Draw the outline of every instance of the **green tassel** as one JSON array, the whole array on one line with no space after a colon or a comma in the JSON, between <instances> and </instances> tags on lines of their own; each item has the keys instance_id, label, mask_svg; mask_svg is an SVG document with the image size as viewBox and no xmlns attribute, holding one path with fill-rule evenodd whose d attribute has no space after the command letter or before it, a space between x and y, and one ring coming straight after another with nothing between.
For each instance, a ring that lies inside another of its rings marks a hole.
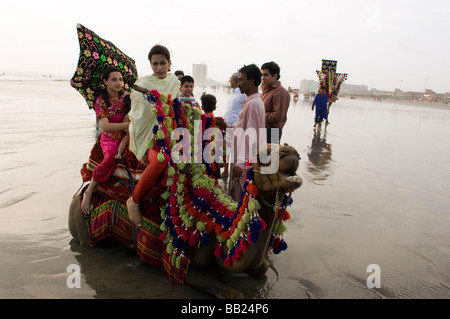
<instances>
[{"instance_id":1,"label":"green tassel","mask_svg":"<svg viewBox=\"0 0 450 319\"><path fill-rule=\"evenodd\" d=\"M176 264L176 260L177 256L174 254L173 254L171 259L172 265L173 266L177 265Z\"/></svg>"},{"instance_id":2,"label":"green tassel","mask_svg":"<svg viewBox=\"0 0 450 319\"><path fill-rule=\"evenodd\" d=\"M164 222L160 225L160 229L163 231L167 231L167 225L166 227L165 222Z\"/></svg>"},{"instance_id":3,"label":"green tassel","mask_svg":"<svg viewBox=\"0 0 450 319\"><path fill-rule=\"evenodd\" d=\"M151 140L147 143L147 148L152 149L153 149L154 145L154 140L153 139Z\"/></svg>"},{"instance_id":4,"label":"green tassel","mask_svg":"<svg viewBox=\"0 0 450 319\"><path fill-rule=\"evenodd\" d=\"M165 137L164 132L160 129L158 130L156 135L157 139L164 139Z\"/></svg>"},{"instance_id":5,"label":"green tassel","mask_svg":"<svg viewBox=\"0 0 450 319\"><path fill-rule=\"evenodd\" d=\"M168 191L166 191L161 195L161 199L162 197L164 200L168 200L166 199L172 194Z\"/></svg>"},{"instance_id":6,"label":"green tassel","mask_svg":"<svg viewBox=\"0 0 450 319\"><path fill-rule=\"evenodd\" d=\"M180 269L181 263L181 256L178 256L176 259L176 268L179 269Z\"/></svg>"},{"instance_id":7,"label":"green tassel","mask_svg":"<svg viewBox=\"0 0 450 319\"><path fill-rule=\"evenodd\" d=\"M172 254L174 249L173 243L171 241L167 246L166 251L168 254Z\"/></svg>"},{"instance_id":8,"label":"green tassel","mask_svg":"<svg viewBox=\"0 0 450 319\"><path fill-rule=\"evenodd\" d=\"M167 180L166 184L168 187L172 186L174 182L172 177L169 177Z\"/></svg>"},{"instance_id":9,"label":"green tassel","mask_svg":"<svg viewBox=\"0 0 450 319\"><path fill-rule=\"evenodd\" d=\"M258 211L261 207L261 206L258 201L254 198L250 199L250 200L248 204L248 210L252 213Z\"/></svg>"},{"instance_id":10,"label":"green tassel","mask_svg":"<svg viewBox=\"0 0 450 319\"><path fill-rule=\"evenodd\" d=\"M231 250L234 245L234 242L230 239L228 239L226 243L228 250Z\"/></svg>"},{"instance_id":11,"label":"green tassel","mask_svg":"<svg viewBox=\"0 0 450 319\"><path fill-rule=\"evenodd\" d=\"M171 177L175 174L175 170L174 167L170 166L169 165L168 171L167 173L169 177Z\"/></svg>"},{"instance_id":12,"label":"green tassel","mask_svg":"<svg viewBox=\"0 0 450 319\"><path fill-rule=\"evenodd\" d=\"M195 219L191 218L193 217L191 215L186 224L187 227L193 227L195 224Z\"/></svg>"},{"instance_id":13,"label":"green tassel","mask_svg":"<svg viewBox=\"0 0 450 319\"><path fill-rule=\"evenodd\" d=\"M278 227L279 228L276 228L275 236L280 235L278 234L285 233L287 231L287 227L282 223L280 223Z\"/></svg>"},{"instance_id":14,"label":"green tassel","mask_svg":"<svg viewBox=\"0 0 450 319\"><path fill-rule=\"evenodd\" d=\"M166 117L165 122L164 120L164 125L167 127L171 127L172 125L172 119L170 117Z\"/></svg>"},{"instance_id":15,"label":"green tassel","mask_svg":"<svg viewBox=\"0 0 450 319\"><path fill-rule=\"evenodd\" d=\"M157 156L158 161L162 163L163 161L164 163L165 158L164 154L160 152L159 152Z\"/></svg>"},{"instance_id":16,"label":"green tassel","mask_svg":"<svg viewBox=\"0 0 450 319\"><path fill-rule=\"evenodd\" d=\"M160 100L164 103L168 102L167 101L167 95L163 93L160 93Z\"/></svg>"},{"instance_id":17,"label":"green tassel","mask_svg":"<svg viewBox=\"0 0 450 319\"><path fill-rule=\"evenodd\" d=\"M204 230L205 229L205 225L202 221L198 221L196 225L197 228L200 232Z\"/></svg>"},{"instance_id":18,"label":"green tassel","mask_svg":"<svg viewBox=\"0 0 450 319\"><path fill-rule=\"evenodd\" d=\"M166 115L168 115L170 107L168 104L164 104L163 107L162 107L165 114Z\"/></svg>"}]
</instances>

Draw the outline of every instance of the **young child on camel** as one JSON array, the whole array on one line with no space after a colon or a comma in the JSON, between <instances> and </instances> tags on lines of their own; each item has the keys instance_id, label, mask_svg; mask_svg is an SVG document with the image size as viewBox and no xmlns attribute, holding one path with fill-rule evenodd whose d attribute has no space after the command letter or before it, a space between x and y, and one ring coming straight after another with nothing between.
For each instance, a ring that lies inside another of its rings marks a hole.
<instances>
[{"instance_id":1,"label":"young child on camel","mask_svg":"<svg viewBox=\"0 0 450 319\"><path fill-rule=\"evenodd\" d=\"M130 121L126 115L129 111L131 106L130 93L123 90L123 80L121 72L117 67L109 66L103 72L103 82L106 88L96 100L94 106L98 123L102 131L100 137L100 144L103 154L103 161L94 169L90 183L87 189L84 193L81 208L84 214L89 214L92 195L98 184L106 182L110 178L114 171L116 166L116 159L122 154L127 142L127 132Z\"/></svg>"},{"instance_id":2,"label":"young child on camel","mask_svg":"<svg viewBox=\"0 0 450 319\"><path fill-rule=\"evenodd\" d=\"M225 130L226 126L225 121L220 117L215 117L214 112L216 109L217 98L213 95L203 93L200 99L201 101L201 108L204 114L211 116L215 120L216 126ZM213 173L216 180L221 178L220 168L224 167L225 163L223 161L222 163L216 162L215 165L216 170ZM226 142L224 136L221 136L220 140L215 142L219 143L215 146L217 147L222 146L222 158L225 159Z\"/></svg>"},{"instance_id":3,"label":"young child on camel","mask_svg":"<svg viewBox=\"0 0 450 319\"><path fill-rule=\"evenodd\" d=\"M194 84L194 80L191 76L187 75L184 75L180 80L181 84L180 85L180 101L185 103L189 103L192 107L199 107L194 97L193 96Z\"/></svg>"}]
</instances>

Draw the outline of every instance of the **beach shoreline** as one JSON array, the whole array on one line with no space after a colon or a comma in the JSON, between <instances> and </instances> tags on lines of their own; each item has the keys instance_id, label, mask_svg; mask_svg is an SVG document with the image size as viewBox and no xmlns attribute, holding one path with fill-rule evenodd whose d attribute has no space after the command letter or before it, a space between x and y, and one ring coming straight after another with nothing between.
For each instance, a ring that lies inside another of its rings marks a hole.
<instances>
[{"instance_id":1,"label":"beach shoreline","mask_svg":"<svg viewBox=\"0 0 450 319\"><path fill-rule=\"evenodd\" d=\"M331 107L330 125L313 130L314 116L309 102L292 101L281 141L295 147L301 158L297 173L303 178L303 186L292 194L293 205L288 208L291 218L286 224L288 231L283 235L289 249L277 255L269 254L271 266L265 277L227 276L224 280L234 287L242 290L247 299L306 299L449 298L450 277L446 270L450 268L448 239L450 196L450 173L447 167L450 150L444 147L450 134L450 110L411 106L401 104L341 98ZM0 297L5 298L165 298L212 298L208 294L186 286L180 287L172 285L161 271L143 263L134 252L110 245L85 249L72 240L67 224L70 200L81 184L80 168L87 160L98 134L94 112L90 110L81 95L66 82L52 81L2 81L0 88L0 107L5 120L0 132L3 138L0 142L0 214L3 218L0 228ZM66 284L69 265L80 265L82 273L81 289L69 289ZM368 265L378 264L382 272L380 289L371 289L366 284ZM218 102L217 116L223 116L229 94L226 88L206 88L207 93L216 95ZM195 97L200 96L204 88L195 88Z\"/></svg>"}]
</instances>

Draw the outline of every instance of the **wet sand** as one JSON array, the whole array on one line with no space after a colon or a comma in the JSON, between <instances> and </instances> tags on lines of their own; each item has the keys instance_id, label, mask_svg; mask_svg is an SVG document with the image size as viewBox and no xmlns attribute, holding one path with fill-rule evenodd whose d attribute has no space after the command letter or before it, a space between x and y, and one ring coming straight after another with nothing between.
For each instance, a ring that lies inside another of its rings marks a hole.
<instances>
[{"instance_id":1,"label":"wet sand","mask_svg":"<svg viewBox=\"0 0 450 319\"><path fill-rule=\"evenodd\" d=\"M450 107L364 100L341 99L330 108L330 125L314 132L310 102L292 102L281 142L296 147L302 158L298 172L305 184L293 194L294 203L289 210L291 216L285 238L289 248L280 254L268 256L272 266L264 278L255 278L245 275L225 276L224 281L241 290L247 298L293 299L428 298L450 298L450 212L450 179L448 138L450 134ZM80 168L87 160L97 134L94 112L88 109L83 98L65 81L0 81L0 105L2 117L0 151L0 298L213 298L208 294L189 287L172 285L161 271L142 262L136 254L116 245L106 244L94 249L81 248L71 237L67 225L67 214L71 199L81 185ZM80 288L67 288L69 274L67 267L72 264L80 265L82 276ZM368 288L366 281L369 275L367 266L379 264L381 288ZM207 88L207 93L215 94L218 99L217 115L223 115L228 96L226 90ZM200 96L202 89L197 87L195 96Z\"/></svg>"}]
</instances>

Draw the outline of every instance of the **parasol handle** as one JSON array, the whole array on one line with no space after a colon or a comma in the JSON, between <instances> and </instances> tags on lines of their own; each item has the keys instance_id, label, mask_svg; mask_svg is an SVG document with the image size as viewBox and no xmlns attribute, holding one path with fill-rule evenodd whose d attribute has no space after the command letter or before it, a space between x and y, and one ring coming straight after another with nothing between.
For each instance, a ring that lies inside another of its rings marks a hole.
<instances>
[{"instance_id":1,"label":"parasol handle","mask_svg":"<svg viewBox=\"0 0 450 319\"><path fill-rule=\"evenodd\" d=\"M150 91L140 86L136 85L135 86L134 84L133 89L144 94L149 94Z\"/></svg>"}]
</instances>

